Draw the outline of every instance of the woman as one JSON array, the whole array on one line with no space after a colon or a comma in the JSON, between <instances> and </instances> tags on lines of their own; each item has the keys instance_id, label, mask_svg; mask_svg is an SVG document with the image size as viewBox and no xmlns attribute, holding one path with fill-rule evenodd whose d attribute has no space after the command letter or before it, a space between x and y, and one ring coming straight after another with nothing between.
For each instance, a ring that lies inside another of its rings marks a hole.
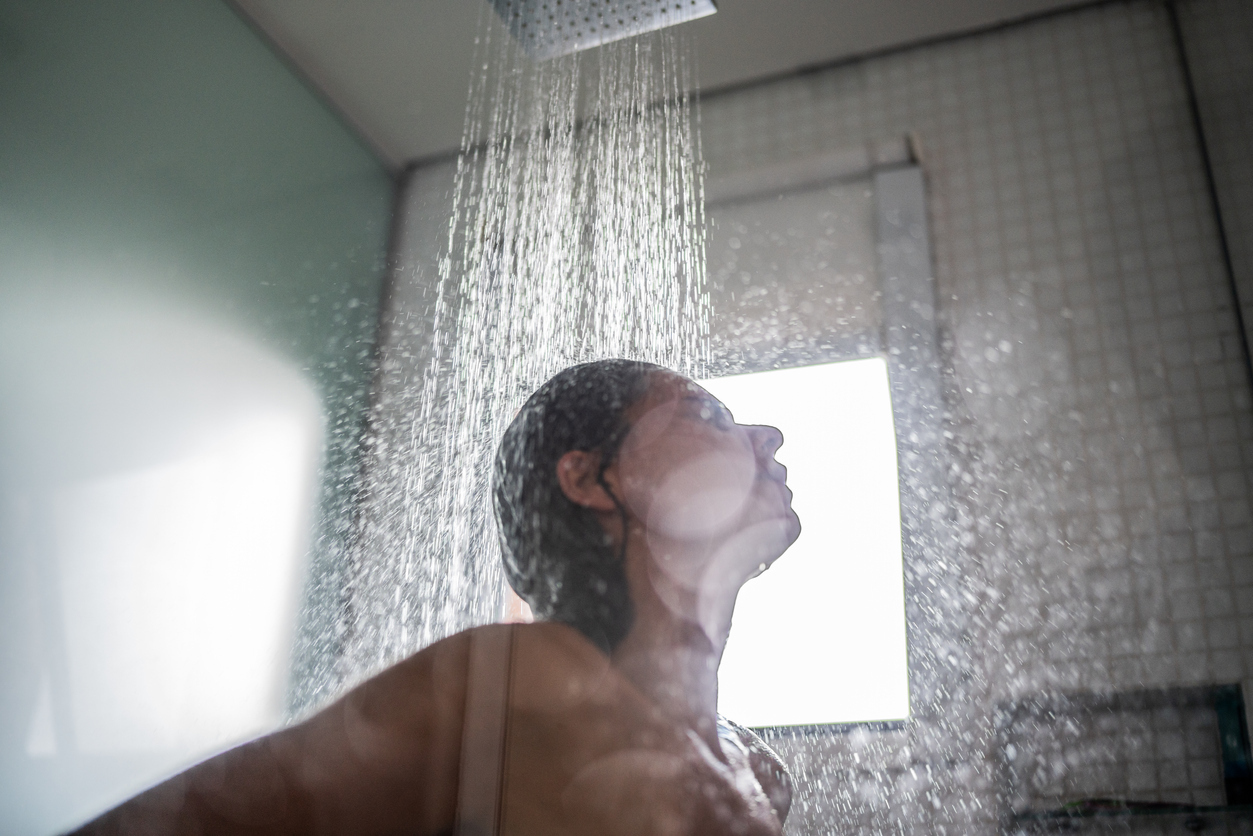
<instances>
[{"instance_id":1,"label":"woman","mask_svg":"<svg viewBox=\"0 0 1253 836\"><path fill-rule=\"evenodd\" d=\"M720 403L693 382L657 366L614 359L577 366L558 374L532 396L504 435L496 461L494 496L508 580L542 621L474 628L437 643L370 680L311 719L211 759L122 805L81 829L80 833L589 834L779 834L790 800L790 784L780 761L751 733L716 718L717 669L739 587L778 557L800 533L782 468L773 457L783 438L774 428L738 425Z\"/></svg>"}]
</instances>

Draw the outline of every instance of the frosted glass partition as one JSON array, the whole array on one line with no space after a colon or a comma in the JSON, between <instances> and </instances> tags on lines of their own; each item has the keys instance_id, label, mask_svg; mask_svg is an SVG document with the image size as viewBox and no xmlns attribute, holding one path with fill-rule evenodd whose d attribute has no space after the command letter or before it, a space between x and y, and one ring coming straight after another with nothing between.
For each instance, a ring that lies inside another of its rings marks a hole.
<instances>
[{"instance_id":1,"label":"frosted glass partition","mask_svg":"<svg viewBox=\"0 0 1253 836\"><path fill-rule=\"evenodd\" d=\"M235 741L272 727L336 692L334 634L341 621L339 568L350 529L390 211L391 179L378 161L225 3L193 0L9 0L0 4L0 398L0 835L41 836L64 831L178 769Z\"/></svg>"},{"instance_id":2,"label":"frosted glass partition","mask_svg":"<svg viewBox=\"0 0 1253 836\"><path fill-rule=\"evenodd\" d=\"M244 336L176 312L115 303L86 310L67 305L54 316L42 309L9 308L0 315L0 461L0 523L6 535L6 562L23 580L5 589L0 600L34 629L8 635L6 649L33 651L34 697L9 723L19 733L25 790L5 815L12 832L40 832L73 824L216 749L279 725L283 718L297 603L303 580L324 426L320 398L299 368Z\"/></svg>"}]
</instances>

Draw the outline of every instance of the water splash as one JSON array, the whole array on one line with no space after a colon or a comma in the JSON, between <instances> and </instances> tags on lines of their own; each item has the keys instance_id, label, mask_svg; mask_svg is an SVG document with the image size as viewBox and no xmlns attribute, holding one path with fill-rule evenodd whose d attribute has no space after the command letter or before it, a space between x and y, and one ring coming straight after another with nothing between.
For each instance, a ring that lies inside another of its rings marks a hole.
<instances>
[{"instance_id":1,"label":"water splash","mask_svg":"<svg viewBox=\"0 0 1253 836\"><path fill-rule=\"evenodd\" d=\"M433 342L410 432L403 448L385 453L403 462L403 478L387 487L404 495L390 503L390 518L365 524L356 554L349 629L338 678L350 682L458 629L499 619L504 585L488 494L491 460L502 431L530 392L554 373L574 363L606 357L626 357L656 362L698 377L708 354L708 305L705 287L703 165L687 47L682 36L666 30L536 64L509 38L481 21L471 89L435 308Z\"/></svg>"}]
</instances>

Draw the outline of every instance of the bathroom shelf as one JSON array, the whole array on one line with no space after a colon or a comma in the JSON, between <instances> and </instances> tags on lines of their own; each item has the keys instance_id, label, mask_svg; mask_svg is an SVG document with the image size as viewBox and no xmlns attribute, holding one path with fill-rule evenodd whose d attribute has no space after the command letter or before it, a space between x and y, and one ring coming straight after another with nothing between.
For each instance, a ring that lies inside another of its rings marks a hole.
<instances>
[{"instance_id":1,"label":"bathroom shelf","mask_svg":"<svg viewBox=\"0 0 1253 836\"><path fill-rule=\"evenodd\" d=\"M1242 691L1239 685L1215 685L1183 688L1151 689L1122 692L1042 695L1001 706L997 720L1006 834L1075 830L1137 832L1147 825L1154 833L1206 831L1253 834L1253 766ZM1169 798L1175 789L1162 789L1166 797L1153 800L1125 797L1126 784L1119 788L1118 770L1127 764L1127 756L1142 768L1183 771L1192 779L1203 781L1193 804ZM1174 725L1159 731L1145 722L1154 712L1175 713ZM1174 746L1148 745L1143 741L1155 734L1174 735ZM1122 749L1137 736L1143 738L1138 749ZM1179 718L1186 714L1192 721L1185 730ZM1105 781L1109 769L1115 770L1112 785ZM1193 735L1185 744L1180 733ZM1076 797L1086 789L1092 796Z\"/></svg>"},{"instance_id":2,"label":"bathroom shelf","mask_svg":"<svg viewBox=\"0 0 1253 836\"><path fill-rule=\"evenodd\" d=\"M1117 809L1079 811L1068 809L1026 812L1013 816L1008 829L1010 833L1027 833L1093 830L1130 830L1134 822L1150 820L1163 825L1178 825L1183 832L1203 832L1214 829L1216 825L1248 820L1249 829L1235 832L1253 832L1253 805L1192 806L1186 805L1163 805L1152 809Z\"/></svg>"}]
</instances>

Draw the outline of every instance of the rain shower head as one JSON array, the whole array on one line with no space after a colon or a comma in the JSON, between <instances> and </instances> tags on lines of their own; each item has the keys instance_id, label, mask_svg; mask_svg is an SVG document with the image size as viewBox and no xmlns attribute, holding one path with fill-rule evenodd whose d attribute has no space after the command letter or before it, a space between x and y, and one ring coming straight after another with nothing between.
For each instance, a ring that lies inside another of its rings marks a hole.
<instances>
[{"instance_id":1,"label":"rain shower head","mask_svg":"<svg viewBox=\"0 0 1253 836\"><path fill-rule=\"evenodd\" d=\"M537 60L543 60L587 49L598 45L713 14L716 10L713 0L491 0L494 8L527 53Z\"/></svg>"}]
</instances>

